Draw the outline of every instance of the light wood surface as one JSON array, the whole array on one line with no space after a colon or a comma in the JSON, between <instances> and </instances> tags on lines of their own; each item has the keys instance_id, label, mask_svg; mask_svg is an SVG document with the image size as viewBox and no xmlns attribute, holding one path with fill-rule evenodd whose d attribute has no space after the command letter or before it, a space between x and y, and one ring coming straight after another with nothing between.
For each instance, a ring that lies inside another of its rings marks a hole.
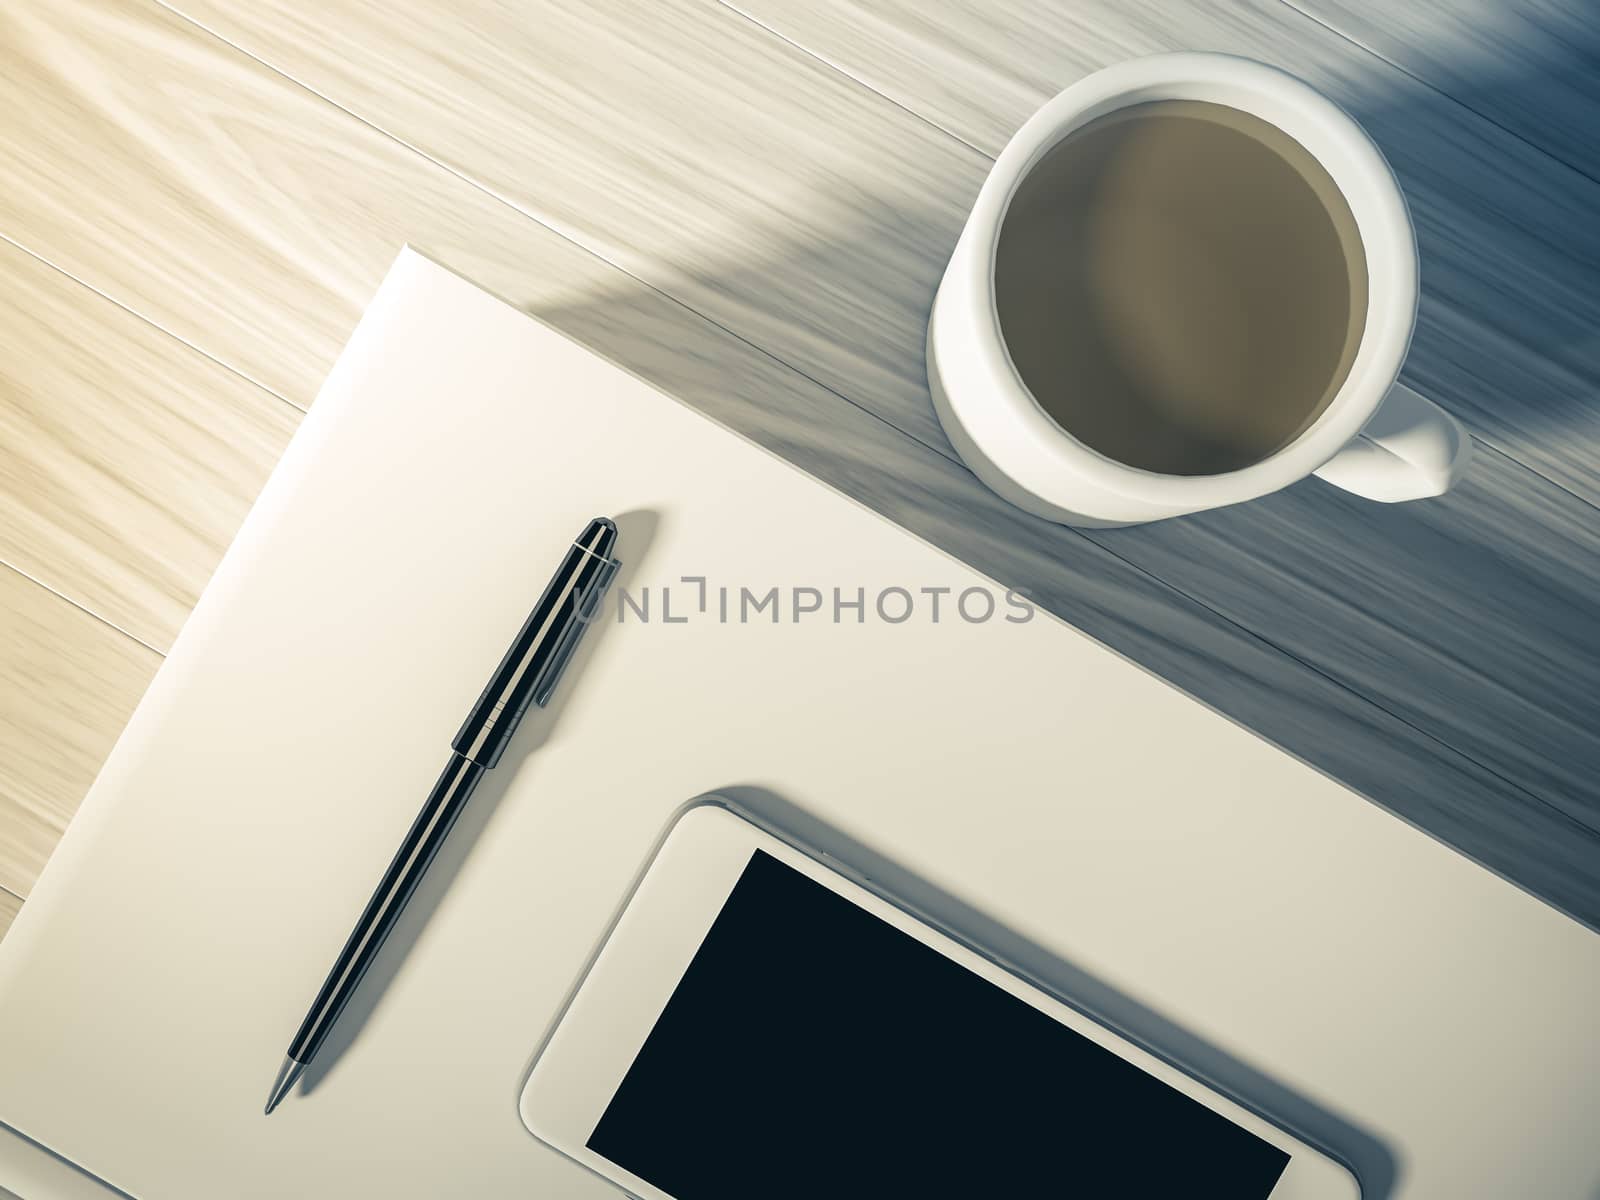
<instances>
[{"instance_id":1,"label":"light wood surface","mask_svg":"<svg viewBox=\"0 0 1600 1200\"><path fill-rule=\"evenodd\" d=\"M298 422L300 412L8 243L0 243L0 437L6 449L0 478L0 559L154 649L166 650Z\"/></svg>"},{"instance_id":2,"label":"light wood surface","mask_svg":"<svg viewBox=\"0 0 1600 1200\"><path fill-rule=\"evenodd\" d=\"M272 0L250 5L201 2L178 6L241 47L462 174L928 445L946 445L923 388L922 323L942 268L990 162L889 102L725 8L695 0L635 3L541 2L535 12L486 0L405 6L376 22L367 3Z\"/></svg>"},{"instance_id":3,"label":"light wood surface","mask_svg":"<svg viewBox=\"0 0 1600 1200\"><path fill-rule=\"evenodd\" d=\"M161 656L8 567L0 566L0 613L4 613L5 635L0 641L0 889L24 898L158 666Z\"/></svg>"},{"instance_id":4,"label":"light wood surface","mask_svg":"<svg viewBox=\"0 0 1600 1200\"><path fill-rule=\"evenodd\" d=\"M3 554L108 621L164 647L265 470L400 244L407 241L1050 608L1145 666L1580 918L1600 924L1596 609L1597 367L1594 205L1600 186L1285 5L915 5L644 4L412 5L397 10L355 0L181 0L175 12L145 0L22 0L1 10L0 233L74 279L11 250L0 337L46 362L7 364L6 421L54 422L57 434L5 446L4 502L18 506ZM1090 538L1010 511L955 463L929 408L920 359L926 307L972 196L1008 131L1056 87L1119 57L1177 46L1232 49L1280 62L1324 87L1370 126L1403 175L1422 229L1427 294L1411 381L1470 422L1483 446L1469 484L1448 500L1385 509L1312 483L1234 511ZM39 588L85 645L116 632ZM41 685L8 668L6 703L22 706ZM41 861L38 837L17 852L20 895ZM102 754L132 699L100 716ZM38 635L27 662L46 661L57 645Z\"/></svg>"}]
</instances>

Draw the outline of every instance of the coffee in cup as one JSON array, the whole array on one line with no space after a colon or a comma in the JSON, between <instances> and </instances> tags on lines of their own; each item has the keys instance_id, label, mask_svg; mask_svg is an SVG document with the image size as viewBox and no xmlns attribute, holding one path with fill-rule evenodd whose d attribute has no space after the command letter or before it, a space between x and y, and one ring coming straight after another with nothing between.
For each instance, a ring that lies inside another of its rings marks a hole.
<instances>
[{"instance_id":1,"label":"coffee in cup","mask_svg":"<svg viewBox=\"0 0 1600 1200\"><path fill-rule=\"evenodd\" d=\"M1367 276L1363 249L1351 209L1326 169L1283 129L1237 108L1193 100L1158 100L1119 109L1078 129L1047 152L1015 191L1001 226L995 265L995 300L1005 346L1024 384L1049 416L1075 439L1122 464L1157 473L1189 476L1231 472L1263 460L1294 440L1323 412L1346 379L1366 322Z\"/></svg>"}]
</instances>

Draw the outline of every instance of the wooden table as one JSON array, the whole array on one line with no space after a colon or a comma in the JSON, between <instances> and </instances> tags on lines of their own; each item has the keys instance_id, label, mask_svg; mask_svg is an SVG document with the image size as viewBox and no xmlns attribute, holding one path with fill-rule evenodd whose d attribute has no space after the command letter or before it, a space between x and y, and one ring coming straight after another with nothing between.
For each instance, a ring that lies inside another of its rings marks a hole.
<instances>
[{"instance_id":1,"label":"wooden table","mask_svg":"<svg viewBox=\"0 0 1600 1200\"><path fill-rule=\"evenodd\" d=\"M572 2L305 0L13 0L0 16L0 612L0 924L13 915L398 246L409 242L951 552L1592 927L1600 924L1600 599L1600 28L1580 2L1285 0L895 0ZM1124 531L1070 531L1007 509L958 465L926 396L921 340L931 294L977 187L1009 134L1046 96L1098 67L1138 54L1184 48L1239 52L1287 67L1325 90L1368 126L1410 195L1424 258L1424 299L1407 381L1458 415L1478 442L1473 474L1447 499L1385 508L1313 482L1235 509Z\"/></svg>"}]
</instances>

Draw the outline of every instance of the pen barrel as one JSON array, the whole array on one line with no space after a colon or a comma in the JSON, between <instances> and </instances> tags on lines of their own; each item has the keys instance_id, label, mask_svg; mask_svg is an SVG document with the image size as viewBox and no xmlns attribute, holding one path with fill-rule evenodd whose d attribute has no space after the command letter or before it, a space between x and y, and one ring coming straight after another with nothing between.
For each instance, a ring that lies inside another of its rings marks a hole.
<instances>
[{"instance_id":1,"label":"pen barrel","mask_svg":"<svg viewBox=\"0 0 1600 1200\"><path fill-rule=\"evenodd\" d=\"M301 1063L311 1062L370 966L482 776L486 768L459 755L452 755L366 906L289 1048L289 1058Z\"/></svg>"},{"instance_id":2,"label":"pen barrel","mask_svg":"<svg viewBox=\"0 0 1600 1200\"><path fill-rule=\"evenodd\" d=\"M530 703L543 703L554 680L575 647L581 627L596 616L600 600L617 564L606 555L609 539L595 550L581 540L570 546L565 557L452 742L452 748L460 755L489 769L495 766Z\"/></svg>"},{"instance_id":3,"label":"pen barrel","mask_svg":"<svg viewBox=\"0 0 1600 1200\"><path fill-rule=\"evenodd\" d=\"M496 764L529 703L544 704L619 565L611 555L618 534L614 521L596 516L573 543L451 745L454 752L384 874L292 1042L288 1059L303 1066L312 1060L371 965L484 772ZM270 1113L299 1071L281 1077L266 1111Z\"/></svg>"}]
</instances>

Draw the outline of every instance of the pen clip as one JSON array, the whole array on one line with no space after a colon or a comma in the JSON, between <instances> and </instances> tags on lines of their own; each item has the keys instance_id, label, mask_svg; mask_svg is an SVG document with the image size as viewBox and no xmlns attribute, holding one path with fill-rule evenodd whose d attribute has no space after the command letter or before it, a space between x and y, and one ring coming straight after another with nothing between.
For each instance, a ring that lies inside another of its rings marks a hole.
<instances>
[{"instance_id":1,"label":"pen clip","mask_svg":"<svg viewBox=\"0 0 1600 1200\"><path fill-rule=\"evenodd\" d=\"M566 666L572 657L583 633L596 616L609 586L621 565L620 560L609 558L601 568L578 602L576 615L568 624L558 644L533 688L532 698L537 707L545 707Z\"/></svg>"}]
</instances>

